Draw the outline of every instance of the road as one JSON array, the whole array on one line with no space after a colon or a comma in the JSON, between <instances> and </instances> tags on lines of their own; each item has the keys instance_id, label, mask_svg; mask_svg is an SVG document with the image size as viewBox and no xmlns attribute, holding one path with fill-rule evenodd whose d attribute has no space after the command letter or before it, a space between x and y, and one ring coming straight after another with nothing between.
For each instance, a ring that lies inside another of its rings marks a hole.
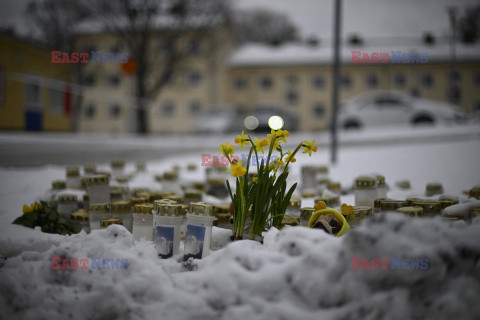
<instances>
[{"instance_id":1,"label":"road","mask_svg":"<svg viewBox=\"0 0 480 320\"><path fill-rule=\"evenodd\" d=\"M168 156L185 154L195 152L216 154L219 145L227 140L232 144L235 135L205 135L167 136L151 135L143 137L131 135L116 135L57 133L4 132L0 133L0 167L21 166L36 166L49 164L68 165L66 164L106 163L114 159L121 159L127 161L146 161L160 159ZM380 146L384 145L452 142L473 140L480 141L480 124L450 127L398 128L381 128L352 132L341 132L339 142L340 148L352 148L373 145ZM288 139L292 146L303 140L315 140L319 150L328 150L328 144L329 138L327 132L292 133Z\"/></svg>"}]
</instances>

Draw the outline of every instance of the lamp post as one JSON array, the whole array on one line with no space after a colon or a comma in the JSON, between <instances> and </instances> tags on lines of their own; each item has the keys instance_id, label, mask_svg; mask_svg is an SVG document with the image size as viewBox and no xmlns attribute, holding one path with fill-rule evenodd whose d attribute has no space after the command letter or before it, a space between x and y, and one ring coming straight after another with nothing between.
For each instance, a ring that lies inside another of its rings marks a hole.
<instances>
[{"instance_id":1,"label":"lamp post","mask_svg":"<svg viewBox=\"0 0 480 320\"><path fill-rule=\"evenodd\" d=\"M331 145L330 143L331 163L335 164L337 160L337 118L339 99L339 88L340 66L340 38L341 16L341 0L335 0L334 13L334 54L333 72L333 76L332 107L332 113L330 127Z\"/></svg>"},{"instance_id":2,"label":"lamp post","mask_svg":"<svg viewBox=\"0 0 480 320\"><path fill-rule=\"evenodd\" d=\"M453 103L457 103L456 96L456 82L457 80L455 75L456 53L456 40L457 18L457 7L451 6L452 7L447 7L447 11L449 15L451 28L450 41L450 69L448 78L449 82L448 95L449 102Z\"/></svg>"}]
</instances>

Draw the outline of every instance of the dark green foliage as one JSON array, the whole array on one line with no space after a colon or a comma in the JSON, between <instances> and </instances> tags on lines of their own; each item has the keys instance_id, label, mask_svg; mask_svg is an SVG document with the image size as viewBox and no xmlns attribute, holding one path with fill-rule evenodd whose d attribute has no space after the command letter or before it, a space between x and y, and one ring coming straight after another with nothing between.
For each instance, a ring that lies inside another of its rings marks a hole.
<instances>
[{"instance_id":1,"label":"dark green foliage","mask_svg":"<svg viewBox=\"0 0 480 320\"><path fill-rule=\"evenodd\" d=\"M32 207L33 211L28 211L13 221L14 224L17 224L32 228L39 226L41 227L42 232L51 233L55 233L63 235L70 234L72 233L72 228L69 220L62 215L58 213L57 208L57 202L52 202L48 203L41 200L40 204L38 203L33 204Z\"/></svg>"}]
</instances>

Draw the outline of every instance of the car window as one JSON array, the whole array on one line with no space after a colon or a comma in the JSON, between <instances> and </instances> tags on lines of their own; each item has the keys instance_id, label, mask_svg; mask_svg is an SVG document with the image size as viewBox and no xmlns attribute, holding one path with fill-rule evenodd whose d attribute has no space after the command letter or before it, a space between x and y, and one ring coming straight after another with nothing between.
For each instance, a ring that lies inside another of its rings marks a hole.
<instances>
[{"instance_id":1,"label":"car window","mask_svg":"<svg viewBox=\"0 0 480 320\"><path fill-rule=\"evenodd\" d=\"M375 100L375 105L376 105L381 108L390 107L394 108L399 107L404 107L409 105L404 101L396 97L388 96L383 96L381 97L377 97Z\"/></svg>"}]
</instances>

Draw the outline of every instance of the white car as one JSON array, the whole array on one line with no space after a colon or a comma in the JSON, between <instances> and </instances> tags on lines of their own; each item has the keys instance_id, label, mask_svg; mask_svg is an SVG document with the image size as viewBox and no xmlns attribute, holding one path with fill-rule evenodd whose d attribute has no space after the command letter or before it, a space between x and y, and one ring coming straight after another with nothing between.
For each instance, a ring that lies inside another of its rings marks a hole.
<instances>
[{"instance_id":1,"label":"white car","mask_svg":"<svg viewBox=\"0 0 480 320\"><path fill-rule=\"evenodd\" d=\"M241 111L230 106L225 106L225 107L213 109L197 117L195 120L194 132L199 133L225 133L238 132L242 130L243 124L243 114Z\"/></svg>"},{"instance_id":2,"label":"white car","mask_svg":"<svg viewBox=\"0 0 480 320\"><path fill-rule=\"evenodd\" d=\"M338 118L338 124L341 129L358 129L364 127L377 126L408 125L465 122L467 119L466 113L460 107L443 102L414 97L406 94L394 91L374 91L356 97L348 101L340 107Z\"/></svg>"}]
</instances>

